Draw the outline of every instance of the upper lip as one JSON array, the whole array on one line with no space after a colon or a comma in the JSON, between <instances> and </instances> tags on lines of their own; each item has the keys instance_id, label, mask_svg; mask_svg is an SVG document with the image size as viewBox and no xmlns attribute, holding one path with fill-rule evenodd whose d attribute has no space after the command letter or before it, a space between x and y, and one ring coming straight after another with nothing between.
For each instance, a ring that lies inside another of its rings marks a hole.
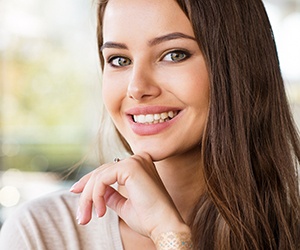
<instances>
[{"instance_id":1,"label":"upper lip","mask_svg":"<svg viewBox=\"0 0 300 250\"><path fill-rule=\"evenodd\" d=\"M170 111L180 111L181 109L177 107L158 106L145 106L143 107L136 107L128 109L125 113L128 115L140 115L145 114L143 115L150 114L157 114Z\"/></svg>"}]
</instances>

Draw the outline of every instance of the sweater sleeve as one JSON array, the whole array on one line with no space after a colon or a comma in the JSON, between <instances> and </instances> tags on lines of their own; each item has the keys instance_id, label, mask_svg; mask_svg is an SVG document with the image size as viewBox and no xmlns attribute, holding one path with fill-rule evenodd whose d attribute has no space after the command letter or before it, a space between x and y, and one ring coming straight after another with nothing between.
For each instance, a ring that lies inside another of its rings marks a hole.
<instances>
[{"instance_id":1,"label":"sweater sleeve","mask_svg":"<svg viewBox=\"0 0 300 250\"><path fill-rule=\"evenodd\" d=\"M1 230L0 237L0 250L28 250L37 249L42 250L61 249L84 250L105 249L122 250L122 244L119 233L118 222L118 218L110 209L102 219L98 219L95 215L89 224L85 226L78 225L75 219L78 202L78 196L65 191L46 196L27 203L18 208L15 214L6 220Z\"/></svg>"}]
</instances>

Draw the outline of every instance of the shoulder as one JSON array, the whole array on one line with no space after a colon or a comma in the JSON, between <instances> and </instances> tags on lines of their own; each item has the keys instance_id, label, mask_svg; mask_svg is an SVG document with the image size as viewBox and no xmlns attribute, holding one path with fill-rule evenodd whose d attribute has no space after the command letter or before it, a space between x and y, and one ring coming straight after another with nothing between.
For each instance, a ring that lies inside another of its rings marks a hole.
<instances>
[{"instance_id":1,"label":"shoulder","mask_svg":"<svg viewBox=\"0 0 300 250\"><path fill-rule=\"evenodd\" d=\"M20 214L20 212L24 214L29 215L35 218L42 217L40 218L46 219L49 215L53 219L68 216L72 217L76 216L76 211L78 203L79 195L73 194L66 190L61 190L38 198L30 201L22 205L18 210Z\"/></svg>"},{"instance_id":2,"label":"shoulder","mask_svg":"<svg viewBox=\"0 0 300 250\"><path fill-rule=\"evenodd\" d=\"M39 198L26 203L19 207L15 214L8 219L4 224L0 236L0 249L4 245L12 244L17 248L10 249L61 249L67 246L67 249L93 249L96 244L104 245L104 249L120 249L122 248L109 246L112 244L121 244L118 226L118 217L114 212L108 209L107 213L103 218L99 219L95 216L87 226L81 226L77 224L76 217L79 195L73 194L66 190L62 190Z\"/></svg>"},{"instance_id":3,"label":"shoulder","mask_svg":"<svg viewBox=\"0 0 300 250\"><path fill-rule=\"evenodd\" d=\"M62 190L35 199L25 203L20 206L13 215L9 218L7 224L11 220L18 224L21 224L22 226L33 225L40 228L50 227L53 224L57 222L64 223L73 223L74 219L76 216L76 212L79 196L75 195L71 193L66 190ZM6 223L5 221L4 227Z\"/></svg>"}]
</instances>

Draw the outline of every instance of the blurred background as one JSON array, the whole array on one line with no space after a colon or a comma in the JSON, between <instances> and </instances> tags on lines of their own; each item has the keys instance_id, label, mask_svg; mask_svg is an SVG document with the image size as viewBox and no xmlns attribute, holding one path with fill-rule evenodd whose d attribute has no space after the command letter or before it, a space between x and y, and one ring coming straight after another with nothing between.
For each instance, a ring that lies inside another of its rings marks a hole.
<instances>
[{"instance_id":1,"label":"blurred background","mask_svg":"<svg viewBox=\"0 0 300 250\"><path fill-rule=\"evenodd\" d=\"M95 7L92 0L0 0L0 225L9 214L22 202L59 189L67 188L85 172L96 166L93 156L88 157L77 171L68 176L71 168L88 154L92 155L94 140L96 134L100 109L100 78L98 58L96 46L95 17Z\"/></svg>"},{"instance_id":2,"label":"blurred background","mask_svg":"<svg viewBox=\"0 0 300 250\"><path fill-rule=\"evenodd\" d=\"M99 84L100 80L99 65L96 44L95 21L95 7L92 0L0 0L0 226L7 216L22 202L59 189L67 188L84 173L97 166L92 146L96 136L100 110L101 93ZM300 122L300 0L264 0L273 27L283 73L289 97L298 125ZM69 175L70 168L83 159L88 154L89 155L76 171Z\"/></svg>"}]
</instances>

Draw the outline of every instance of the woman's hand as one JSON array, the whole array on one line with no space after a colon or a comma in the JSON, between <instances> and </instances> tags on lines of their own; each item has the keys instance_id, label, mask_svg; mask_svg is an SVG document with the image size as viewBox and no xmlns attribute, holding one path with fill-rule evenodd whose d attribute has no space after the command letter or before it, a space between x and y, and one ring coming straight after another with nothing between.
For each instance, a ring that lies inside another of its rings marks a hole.
<instances>
[{"instance_id":1,"label":"woman's hand","mask_svg":"<svg viewBox=\"0 0 300 250\"><path fill-rule=\"evenodd\" d=\"M141 234L149 237L155 240L161 233L170 231L181 232L189 232L188 228L184 223L171 198L164 186L158 174L150 156L147 154L142 155L134 155L128 158L115 163L104 164L90 173L81 178L70 190L75 193L81 193L77 218L79 224L86 224L91 220L93 204L99 218L105 214L107 206L114 210L132 229ZM116 183L121 187L125 187L126 191L126 198L109 185Z\"/></svg>"}]
</instances>

